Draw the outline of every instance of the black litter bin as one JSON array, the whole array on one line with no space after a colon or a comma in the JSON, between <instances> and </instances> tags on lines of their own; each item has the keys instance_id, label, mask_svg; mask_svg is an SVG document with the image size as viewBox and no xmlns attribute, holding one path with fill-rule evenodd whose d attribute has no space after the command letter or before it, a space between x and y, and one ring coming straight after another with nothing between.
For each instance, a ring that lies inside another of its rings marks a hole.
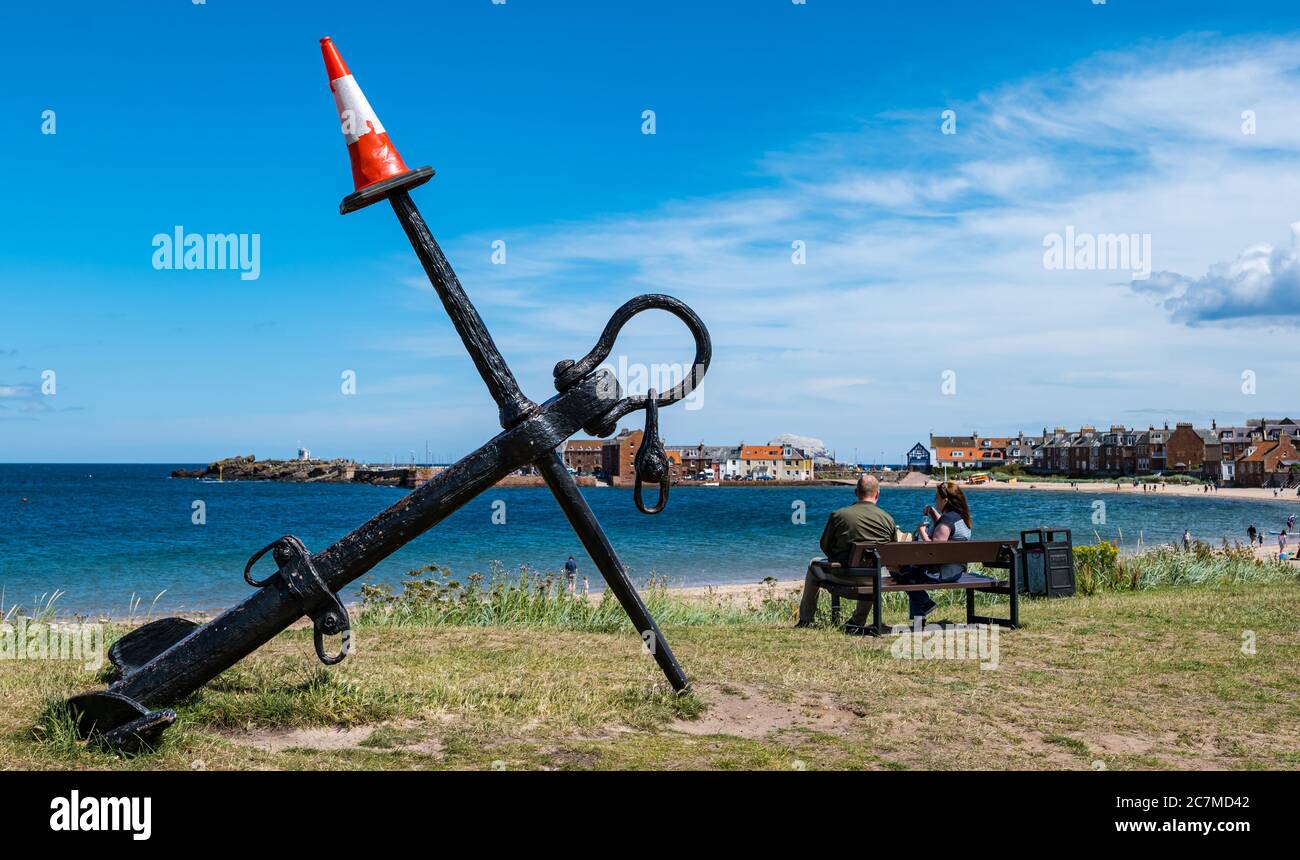
<instances>
[{"instance_id":1,"label":"black litter bin","mask_svg":"<svg viewBox=\"0 0 1300 860\"><path fill-rule=\"evenodd\" d=\"M1042 527L1021 532L1022 566L1020 585L1022 591L1036 596L1059 597L1072 596L1075 592L1075 571L1072 547L1072 535L1070 529Z\"/></svg>"}]
</instances>

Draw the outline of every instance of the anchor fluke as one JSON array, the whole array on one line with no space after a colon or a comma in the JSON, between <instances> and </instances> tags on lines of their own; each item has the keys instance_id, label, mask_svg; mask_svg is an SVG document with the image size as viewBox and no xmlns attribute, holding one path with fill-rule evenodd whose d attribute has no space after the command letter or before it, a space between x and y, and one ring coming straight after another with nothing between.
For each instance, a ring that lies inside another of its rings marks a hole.
<instances>
[{"instance_id":1,"label":"anchor fluke","mask_svg":"<svg viewBox=\"0 0 1300 860\"><path fill-rule=\"evenodd\" d=\"M121 637L109 649L108 656L111 663L125 676L134 672L192 633L200 625L187 619L176 617L167 617L146 624Z\"/></svg>"},{"instance_id":2,"label":"anchor fluke","mask_svg":"<svg viewBox=\"0 0 1300 860\"><path fill-rule=\"evenodd\" d=\"M156 747L163 732L176 721L176 712L170 709L151 710L127 696L109 691L98 691L78 695L68 700L67 706L77 723L78 733L92 745L129 754L135 754Z\"/></svg>"}]
</instances>

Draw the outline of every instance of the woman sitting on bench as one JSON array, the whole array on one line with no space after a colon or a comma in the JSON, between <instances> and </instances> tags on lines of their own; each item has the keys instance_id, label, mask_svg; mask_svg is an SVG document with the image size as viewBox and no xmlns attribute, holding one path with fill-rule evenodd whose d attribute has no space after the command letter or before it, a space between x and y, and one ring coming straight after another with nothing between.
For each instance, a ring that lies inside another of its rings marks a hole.
<instances>
[{"instance_id":1,"label":"woman sitting on bench","mask_svg":"<svg viewBox=\"0 0 1300 860\"><path fill-rule=\"evenodd\" d=\"M969 541L972 535L972 521L967 500L960 486L954 480L938 484L934 506L927 505L923 512L926 518L915 531L915 539L924 542ZM945 564L933 567L905 566L893 574L893 579L898 583L917 584L957 581L965 572L965 564ZM909 591L910 616L925 618L937 605L926 591Z\"/></svg>"}]
</instances>

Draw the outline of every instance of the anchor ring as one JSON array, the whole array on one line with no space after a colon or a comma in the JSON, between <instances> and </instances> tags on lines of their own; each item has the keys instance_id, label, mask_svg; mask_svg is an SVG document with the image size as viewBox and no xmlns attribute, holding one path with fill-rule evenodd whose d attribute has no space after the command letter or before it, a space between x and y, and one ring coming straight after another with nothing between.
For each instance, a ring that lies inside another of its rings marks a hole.
<instances>
[{"instance_id":1,"label":"anchor ring","mask_svg":"<svg viewBox=\"0 0 1300 860\"><path fill-rule=\"evenodd\" d=\"M675 315L686 325L695 342L695 356L689 373L675 386L653 400L656 407L665 407L684 399L700 385L711 361L712 353L711 340L706 326L697 314L687 305L674 297L663 294L645 294L632 298L614 312L591 351L578 361L568 360L560 361L554 368L556 391L564 392L591 373L607 359L622 328L633 316L648 310L663 310ZM612 433L617 421L631 412L647 408L651 395L622 398L598 419L583 429L597 436L606 436Z\"/></svg>"}]
</instances>

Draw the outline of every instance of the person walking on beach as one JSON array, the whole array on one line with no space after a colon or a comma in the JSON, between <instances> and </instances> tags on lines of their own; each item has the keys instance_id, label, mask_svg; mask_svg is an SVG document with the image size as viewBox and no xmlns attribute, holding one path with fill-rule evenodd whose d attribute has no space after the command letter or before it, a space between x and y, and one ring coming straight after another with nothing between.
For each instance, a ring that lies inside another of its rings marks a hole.
<instances>
[{"instance_id":1,"label":"person walking on beach","mask_svg":"<svg viewBox=\"0 0 1300 860\"><path fill-rule=\"evenodd\" d=\"M1279 558L1280 558L1286 553L1288 542L1288 531L1284 528L1279 534L1278 538Z\"/></svg>"},{"instance_id":2,"label":"person walking on beach","mask_svg":"<svg viewBox=\"0 0 1300 860\"><path fill-rule=\"evenodd\" d=\"M569 556L564 565L565 576L566 580L566 587L569 593L576 593L576 588L577 564L573 556Z\"/></svg>"},{"instance_id":3,"label":"person walking on beach","mask_svg":"<svg viewBox=\"0 0 1300 860\"><path fill-rule=\"evenodd\" d=\"M1247 532L1248 540L1248 545L1252 547L1256 545L1257 533L1256 527L1253 523L1248 526Z\"/></svg>"},{"instance_id":4,"label":"person walking on beach","mask_svg":"<svg viewBox=\"0 0 1300 860\"><path fill-rule=\"evenodd\" d=\"M1190 551L1191 535L1189 530L1185 529L1182 539L1185 552L1186 551Z\"/></svg>"}]
</instances>

